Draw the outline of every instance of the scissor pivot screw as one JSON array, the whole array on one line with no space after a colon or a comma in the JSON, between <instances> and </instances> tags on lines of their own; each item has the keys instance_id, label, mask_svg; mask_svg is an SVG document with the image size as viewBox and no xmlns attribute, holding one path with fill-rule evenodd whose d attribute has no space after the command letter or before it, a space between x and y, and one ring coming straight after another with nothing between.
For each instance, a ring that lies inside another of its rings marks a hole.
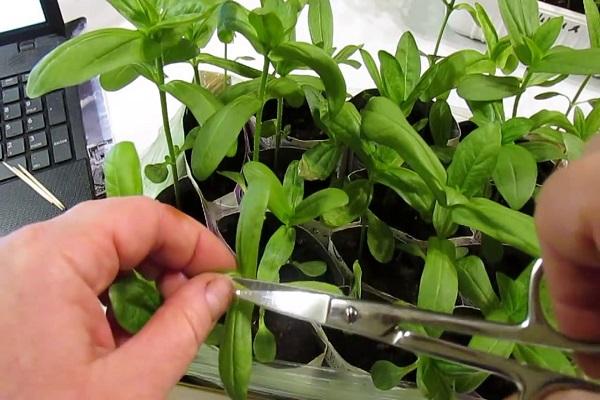
<instances>
[{"instance_id":1,"label":"scissor pivot screw","mask_svg":"<svg viewBox=\"0 0 600 400\"><path fill-rule=\"evenodd\" d=\"M345 311L346 315L346 318L347 322L351 324L355 322L359 319L359 313L357 309L352 306L348 306Z\"/></svg>"}]
</instances>

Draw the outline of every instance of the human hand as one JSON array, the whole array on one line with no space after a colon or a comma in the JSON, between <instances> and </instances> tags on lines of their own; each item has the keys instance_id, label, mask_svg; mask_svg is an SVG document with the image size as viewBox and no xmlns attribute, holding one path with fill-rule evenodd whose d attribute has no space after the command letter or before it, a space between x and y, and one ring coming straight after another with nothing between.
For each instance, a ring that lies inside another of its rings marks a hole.
<instances>
[{"instance_id":1,"label":"human hand","mask_svg":"<svg viewBox=\"0 0 600 400\"><path fill-rule=\"evenodd\" d=\"M171 208L143 197L89 202L76 207L59 218L27 227L0 240L0 379L0 399L164 399L183 374L213 326L229 305L233 289L229 279L208 271L235 267L235 259L222 243L198 222ZM138 267L161 272L159 286L165 298L164 304L138 334L126 341L112 330L98 298L121 272Z\"/></svg>"},{"instance_id":2,"label":"human hand","mask_svg":"<svg viewBox=\"0 0 600 400\"><path fill-rule=\"evenodd\" d=\"M544 269L561 331L568 336L577 339L600 342L600 186L598 186L600 165L600 138L591 143L582 159L571 163L568 167L555 173L546 183L538 199L536 214L536 220L544 261ZM577 362L590 377L600 378L600 358L587 355L577 355ZM600 396L578 392L568 394L558 393L548 398L555 399L599 400Z\"/></svg>"}]
</instances>

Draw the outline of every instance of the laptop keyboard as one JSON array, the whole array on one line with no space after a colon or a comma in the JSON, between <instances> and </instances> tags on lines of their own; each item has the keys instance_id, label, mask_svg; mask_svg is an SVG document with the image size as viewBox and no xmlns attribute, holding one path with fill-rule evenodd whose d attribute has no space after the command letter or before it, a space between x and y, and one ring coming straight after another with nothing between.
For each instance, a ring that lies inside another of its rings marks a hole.
<instances>
[{"instance_id":1,"label":"laptop keyboard","mask_svg":"<svg viewBox=\"0 0 600 400\"><path fill-rule=\"evenodd\" d=\"M40 98L30 99L25 96L28 73L0 79L0 88L2 107L0 115L0 159L14 166L20 164L32 172L39 171L70 160L73 156L65 105L64 90L55 91ZM0 182L16 177L0 163Z\"/></svg>"}]
</instances>

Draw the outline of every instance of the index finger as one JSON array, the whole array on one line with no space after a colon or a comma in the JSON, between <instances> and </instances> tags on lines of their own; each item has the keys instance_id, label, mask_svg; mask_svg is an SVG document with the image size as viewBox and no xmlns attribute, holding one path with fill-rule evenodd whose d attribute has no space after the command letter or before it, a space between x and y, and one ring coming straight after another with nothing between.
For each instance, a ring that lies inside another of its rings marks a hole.
<instances>
[{"instance_id":1,"label":"index finger","mask_svg":"<svg viewBox=\"0 0 600 400\"><path fill-rule=\"evenodd\" d=\"M41 254L47 262L59 264L74 269L97 294L103 292L113 281L120 270L131 270L147 260L164 269L183 272L190 277L205 272L235 268L235 259L227 247L205 227L190 217L173 208L147 198L128 198L103 200L84 203L55 219L31 228L37 236L43 235L45 239L28 240L28 252ZM27 236L27 228L22 234Z\"/></svg>"},{"instance_id":2,"label":"index finger","mask_svg":"<svg viewBox=\"0 0 600 400\"><path fill-rule=\"evenodd\" d=\"M582 159L571 163L566 169L557 172L547 181L538 199L536 219L544 260L544 267L561 331L573 338L588 341L600 342L600 256L600 187L598 186L600 165L600 152L588 152ZM600 376L599 357L580 356L579 362L589 375Z\"/></svg>"}]
</instances>

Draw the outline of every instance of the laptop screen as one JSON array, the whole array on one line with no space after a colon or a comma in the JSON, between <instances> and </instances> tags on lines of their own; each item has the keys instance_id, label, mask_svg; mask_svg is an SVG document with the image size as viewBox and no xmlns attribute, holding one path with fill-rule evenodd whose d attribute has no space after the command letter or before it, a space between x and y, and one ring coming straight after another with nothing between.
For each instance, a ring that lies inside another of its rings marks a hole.
<instances>
[{"instance_id":1,"label":"laptop screen","mask_svg":"<svg viewBox=\"0 0 600 400\"><path fill-rule=\"evenodd\" d=\"M3 10L0 14L0 33L6 32L31 26L47 22L40 0L3 0Z\"/></svg>"}]
</instances>

